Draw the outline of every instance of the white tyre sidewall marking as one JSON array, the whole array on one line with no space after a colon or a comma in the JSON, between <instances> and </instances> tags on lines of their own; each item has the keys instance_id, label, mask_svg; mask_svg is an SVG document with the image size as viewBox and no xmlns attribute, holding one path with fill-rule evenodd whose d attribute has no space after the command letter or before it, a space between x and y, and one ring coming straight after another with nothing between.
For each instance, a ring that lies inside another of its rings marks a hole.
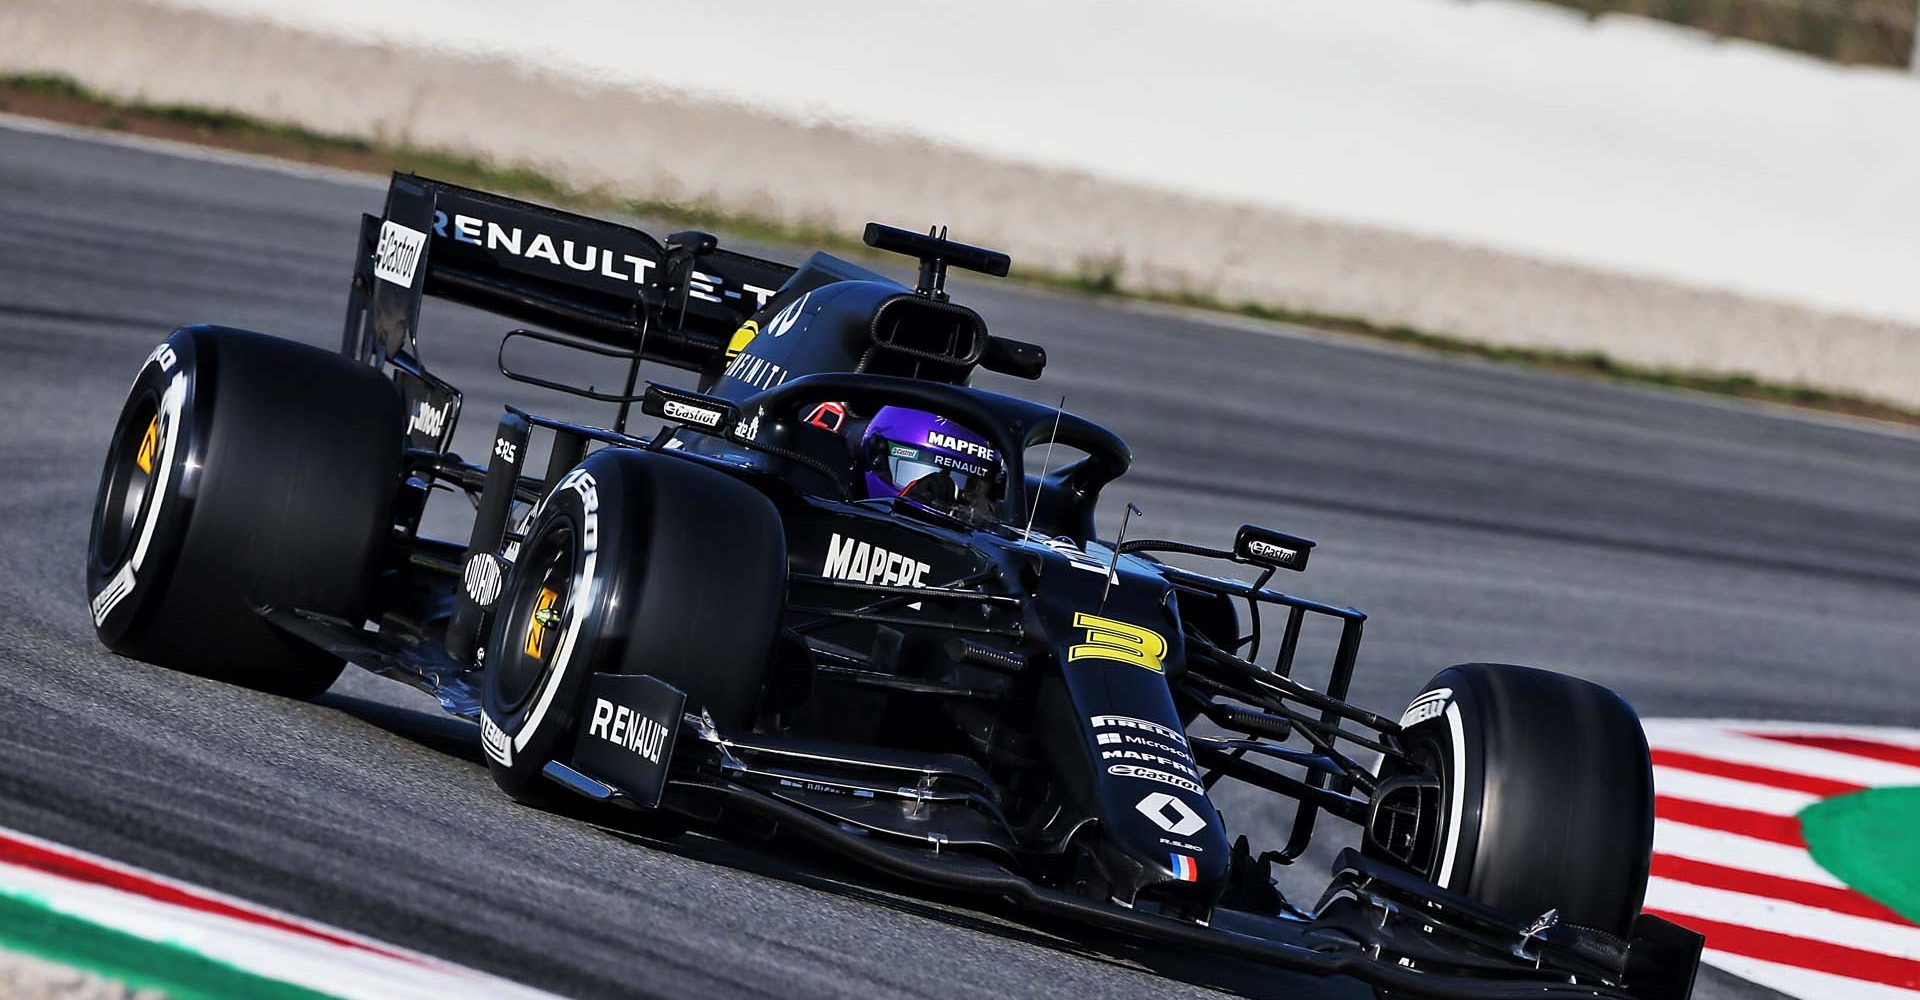
<instances>
[{"instance_id":1,"label":"white tyre sidewall marking","mask_svg":"<svg viewBox=\"0 0 1920 1000\"><path fill-rule=\"evenodd\" d=\"M100 628L119 604L135 590L137 574L149 549L170 482L180 425L179 415L187 389L187 378L185 372L174 372L162 395L157 418L165 441L155 460L160 469L149 489L150 499L145 510L134 550L93 600L91 608L95 627ZM174 369L178 357L164 342L153 353L135 381L136 388L146 373L146 367L158 364L163 374Z\"/></svg>"},{"instance_id":2,"label":"white tyre sidewall marking","mask_svg":"<svg viewBox=\"0 0 1920 1000\"><path fill-rule=\"evenodd\" d=\"M580 533L582 556L580 567L576 570L573 592L567 603L562 633L547 680L533 707L511 738L510 752L502 756L485 737L482 742L489 755L504 766L511 766L511 754L523 751L540 726L565 678L584 617L583 609L591 607L596 581L598 510L597 484L592 475L582 468L576 468L561 480L543 501L535 518L561 490L573 489L580 496L583 522ZM501 732L502 728L483 712L483 731Z\"/></svg>"},{"instance_id":3,"label":"white tyre sidewall marking","mask_svg":"<svg viewBox=\"0 0 1920 1000\"><path fill-rule=\"evenodd\" d=\"M1406 729L1439 715L1451 699L1453 692L1451 688L1441 687L1428 690L1414 699L1403 713L1399 721L1401 728Z\"/></svg>"},{"instance_id":4,"label":"white tyre sidewall marking","mask_svg":"<svg viewBox=\"0 0 1920 1000\"><path fill-rule=\"evenodd\" d=\"M481 744L484 751L489 757L504 767L511 767L513 759L511 741L490 715L483 707L481 714Z\"/></svg>"},{"instance_id":5,"label":"white tyre sidewall marking","mask_svg":"<svg viewBox=\"0 0 1920 1000\"><path fill-rule=\"evenodd\" d=\"M1450 769L1452 778L1448 787L1448 802L1449 818L1444 850L1436 884L1442 889L1451 889L1462 830L1465 791L1464 787L1466 767L1464 729L1457 703L1449 701L1444 712L1450 739Z\"/></svg>"}]
</instances>

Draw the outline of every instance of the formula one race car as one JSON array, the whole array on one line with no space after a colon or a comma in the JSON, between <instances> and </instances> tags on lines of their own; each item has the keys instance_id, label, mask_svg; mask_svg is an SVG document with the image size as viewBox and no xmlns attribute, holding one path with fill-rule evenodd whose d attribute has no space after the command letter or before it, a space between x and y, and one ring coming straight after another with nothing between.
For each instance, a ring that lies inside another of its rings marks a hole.
<instances>
[{"instance_id":1,"label":"formula one race car","mask_svg":"<svg viewBox=\"0 0 1920 1000\"><path fill-rule=\"evenodd\" d=\"M575 796L629 809L636 826L801 838L881 874L1181 949L1360 980L1395 996L1687 998L1703 939L1641 910L1654 825L1651 765L1636 713L1616 694L1588 682L1525 667L1476 663L1441 670L1396 720L1346 702L1365 615L1267 588L1276 572L1305 570L1314 542L1251 524L1220 546L1094 534L1096 500L1131 460L1117 435L1066 410L968 387L975 369L1037 379L1046 361L1040 347L995 335L944 290L949 266L1005 276L1008 256L935 236L870 224L865 242L921 261L915 288L820 252L795 267L723 249L700 231L669 238L404 174L393 177L383 217L365 216L340 353L225 327L179 328L146 359L112 436L86 559L92 617L106 646L138 659L300 697L325 691L348 661L423 689L477 728L493 778L515 800L553 804ZM449 451L463 396L421 364L415 327L427 294L538 325L504 335L500 368L507 378L612 404L610 429L506 410L483 465ZM1298 801L1289 840L1272 852L1230 840L1208 791L1225 777ZM1323 810L1363 830L1311 907L1281 898L1270 867L1299 859ZM504 361L510 342L565 347L616 359L627 385L615 393L534 374ZM422 513L433 489L464 491L477 511L464 543L423 536ZM1323 685L1292 676L1309 620L1340 633ZM643 359L697 373L697 390L639 381ZM1167 556L1241 565L1253 584L1173 566ZM646 438L626 431L634 404L669 425Z\"/></svg>"}]
</instances>

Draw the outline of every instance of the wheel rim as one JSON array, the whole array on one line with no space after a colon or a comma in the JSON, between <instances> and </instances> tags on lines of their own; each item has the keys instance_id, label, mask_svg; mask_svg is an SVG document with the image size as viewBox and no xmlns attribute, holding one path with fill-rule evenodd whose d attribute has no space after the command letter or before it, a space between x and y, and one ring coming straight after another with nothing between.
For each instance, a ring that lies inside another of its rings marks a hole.
<instances>
[{"instance_id":1,"label":"wheel rim","mask_svg":"<svg viewBox=\"0 0 1920 1000\"><path fill-rule=\"evenodd\" d=\"M1438 813L1429 843L1416 850L1415 857L1419 872L1430 881L1438 882L1442 874L1440 870L1445 841L1450 832L1445 828L1450 816L1451 797L1461 793L1456 778L1456 768L1445 757L1436 742L1424 738L1411 748L1410 760L1418 772L1435 775L1439 781L1440 795L1434 806Z\"/></svg>"},{"instance_id":2,"label":"wheel rim","mask_svg":"<svg viewBox=\"0 0 1920 1000\"><path fill-rule=\"evenodd\" d=\"M152 495L157 473L169 456L165 452L165 429L160 423L159 398L151 392L144 392L130 402L109 452L107 479L97 516L95 560L98 571L108 572L125 560L132 548Z\"/></svg>"},{"instance_id":3,"label":"wheel rim","mask_svg":"<svg viewBox=\"0 0 1920 1000\"><path fill-rule=\"evenodd\" d=\"M569 522L555 521L521 560L523 583L515 589L512 602L503 612L507 615L501 648L496 651L497 659L490 666L496 676L495 689L504 713L513 714L524 708L552 674L561 625L569 611L574 572L574 530Z\"/></svg>"}]
</instances>

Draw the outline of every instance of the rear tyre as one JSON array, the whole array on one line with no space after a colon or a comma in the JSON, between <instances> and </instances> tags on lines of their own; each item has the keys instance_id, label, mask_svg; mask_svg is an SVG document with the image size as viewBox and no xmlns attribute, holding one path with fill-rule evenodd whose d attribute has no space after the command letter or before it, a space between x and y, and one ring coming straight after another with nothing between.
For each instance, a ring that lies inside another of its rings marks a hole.
<instances>
[{"instance_id":1,"label":"rear tyre","mask_svg":"<svg viewBox=\"0 0 1920 1000\"><path fill-rule=\"evenodd\" d=\"M280 632L255 613L256 606L295 607L360 622L378 560L392 526L392 504L401 469L403 408L397 391L381 374L335 353L264 335L216 327L188 327L175 331L148 359L134 382L112 437L96 500L86 566L88 594L98 636L110 650L136 659L292 697L311 697L327 689L343 668L340 660Z\"/></svg>"},{"instance_id":2,"label":"rear tyre","mask_svg":"<svg viewBox=\"0 0 1920 1000\"><path fill-rule=\"evenodd\" d=\"M707 710L722 729L749 726L758 709L784 601L787 562L780 515L763 495L735 479L688 461L629 449L604 449L589 456L551 488L517 557L493 620L482 686L482 742L495 782L512 797L528 803L551 803L553 786L541 774L548 760L569 760L591 673L649 674L687 693L687 711Z\"/></svg>"},{"instance_id":3,"label":"rear tyre","mask_svg":"<svg viewBox=\"0 0 1920 1000\"><path fill-rule=\"evenodd\" d=\"M1635 710L1610 689L1583 680L1523 666L1476 663L1451 667L1435 676L1403 715L1404 738L1414 769L1387 761L1381 777L1425 773L1440 778L1430 836L1419 837L1412 857L1393 858L1439 885L1526 920L1557 908L1561 921L1627 938L1643 901L1648 877L1654 820L1652 774L1647 744ZM1386 854L1369 831L1368 854Z\"/></svg>"}]
</instances>

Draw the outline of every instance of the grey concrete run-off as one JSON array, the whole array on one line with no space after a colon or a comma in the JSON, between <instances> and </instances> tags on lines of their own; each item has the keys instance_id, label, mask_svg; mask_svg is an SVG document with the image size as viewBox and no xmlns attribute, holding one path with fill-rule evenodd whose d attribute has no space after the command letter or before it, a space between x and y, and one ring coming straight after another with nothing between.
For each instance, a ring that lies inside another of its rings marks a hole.
<instances>
[{"instance_id":1,"label":"grey concrete run-off","mask_svg":"<svg viewBox=\"0 0 1920 1000\"><path fill-rule=\"evenodd\" d=\"M106 655L93 639L81 581L87 521L106 440L130 378L153 344L177 323L208 320L335 344L359 213L379 209L380 187L0 129L0 397L6 400L0 520L0 822L564 993L582 996L1155 998L1209 994L1208 983L1262 996L1358 995L1243 968L1206 976L1176 956L1063 937L991 914L903 896L812 858L755 852L696 837L673 846L632 844L579 821L517 807L496 792L478 759L475 731L404 688L352 671L316 705L271 698ZM1040 385L984 380L1110 423L1133 443L1137 469L1108 492L1147 511L1133 532L1222 544L1246 520L1320 539L1312 570L1285 586L1372 613L1356 693L1362 705L1394 713L1435 669L1468 659L1523 661L1570 671L1617 687L1645 713L1911 723L1920 713L1911 660L1920 640L1920 438L1713 400L1445 359L1259 327L956 281L997 331L1046 344L1053 370ZM603 410L502 383L492 355L506 322L449 306L429 307L423 349L431 366L470 391L457 449L483 455L497 408L509 398L558 415L606 420ZM1282 836L1290 805L1227 785L1218 796L1231 825L1271 845ZM1327 842L1284 879L1310 901L1336 843ZM1765 995L1710 972L1700 997ZM1329 649L1320 635L1302 651L1303 672Z\"/></svg>"}]
</instances>

